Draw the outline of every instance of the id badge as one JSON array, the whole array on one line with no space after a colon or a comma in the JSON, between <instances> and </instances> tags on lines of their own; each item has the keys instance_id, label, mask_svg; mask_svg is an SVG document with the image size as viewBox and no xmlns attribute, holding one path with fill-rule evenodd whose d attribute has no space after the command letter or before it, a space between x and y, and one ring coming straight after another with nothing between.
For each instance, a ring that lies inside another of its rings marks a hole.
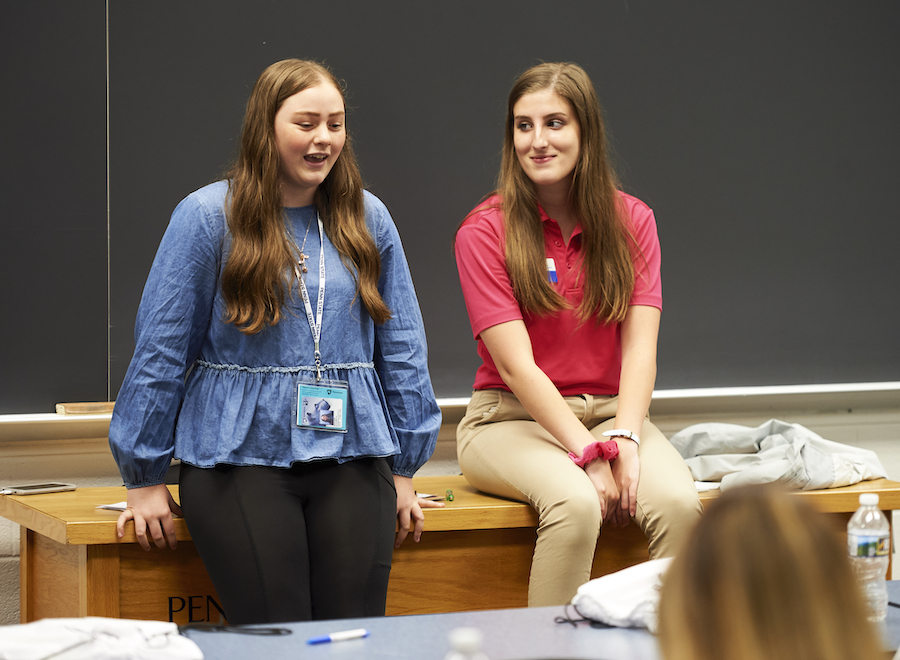
<instances>
[{"instance_id":1,"label":"id badge","mask_svg":"<svg viewBox=\"0 0 900 660\"><path fill-rule=\"evenodd\" d=\"M323 431L346 433L349 396L349 386L346 381L332 380L321 380L317 381L301 381L297 383L294 400L292 426Z\"/></svg>"}]
</instances>

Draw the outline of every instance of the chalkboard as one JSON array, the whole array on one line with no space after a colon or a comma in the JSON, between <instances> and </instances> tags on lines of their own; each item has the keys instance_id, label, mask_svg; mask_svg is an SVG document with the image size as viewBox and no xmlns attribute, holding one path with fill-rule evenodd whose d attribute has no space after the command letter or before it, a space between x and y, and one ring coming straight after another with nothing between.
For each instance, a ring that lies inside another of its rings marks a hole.
<instances>
[{"instance_id":1,"label":"chalkboard","mask_svg":"<svg viewBox=\"0 0 900 660\"><path fill-rule=\"evenodd\" d=\"M52 412L57 401L107 400L108 360L106 114L106 82L105 7L103 2L38 1L5 3L0 20L0 92L4 96L0 108L0 192L0 288L0 413Z\"/></svg>"},{"instance_id":2,"label":"chalkboard","mask_svg":"<svg viewBox=\"0 0 900 660\"><path fill-rule=\"evenodd\" d=\"M478 361L458 286L450 245L457 223L494 186L507 93L517 74L537 61L576 61L586 68L599 90L625 189L655 208L663 250L664 307L657 388L900 381L900 306L898 297L900 226L892 205L900 143L900 4L886 0L850 4L841 0L665 3L633 0L396 2L178 1L107 3L54 3L60 14L17 8L22 25L3 24L6 90L17 89L6 125L17 124L2 180L8 212L0 266L14 315L2 326L0 412L41 412L61 400L115 398L133 349L132 328L143 282L172 209L184 195L220 177L232 159L248 92L261 70L278 59L297 57L323 60L347 83L349 127L368 188L387 204L401 232L426 321L432 376L438 396L466 396ZM105 29L108 18L109 139L105 132ZM109 233L107 280L107 193Z\"/></svg>"}]
</instances>

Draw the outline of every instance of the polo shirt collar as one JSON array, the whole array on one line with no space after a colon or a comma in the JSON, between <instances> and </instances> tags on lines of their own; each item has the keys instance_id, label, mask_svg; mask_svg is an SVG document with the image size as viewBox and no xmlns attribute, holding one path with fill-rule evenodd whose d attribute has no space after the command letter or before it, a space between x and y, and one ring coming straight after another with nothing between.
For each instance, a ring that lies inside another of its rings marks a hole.
<instances>
[{"instance_id":1,"label":"polo shirt collar","mask_svg":"<svg viewBox=\"0 0 900 660\"><path fill-rule=\"evenodd\" d=\"M557 231L560 231L558 227L557 221L551 218L545 211L540 203L538 203L539 214L541 221L545 223L549 221L554 223L557 227ZM581 234L582 230L580 223L580 221L575 227L570 238L570 239Z\"/></svg>"}]
</instances>

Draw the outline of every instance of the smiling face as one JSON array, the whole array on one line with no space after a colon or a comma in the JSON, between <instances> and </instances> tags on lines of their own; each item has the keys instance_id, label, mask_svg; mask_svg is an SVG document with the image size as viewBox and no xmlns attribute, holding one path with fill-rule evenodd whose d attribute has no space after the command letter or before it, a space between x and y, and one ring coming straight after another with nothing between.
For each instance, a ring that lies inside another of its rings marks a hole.
<instances>
[{"instance_id":1,"label":"smiling face","mask_svg":"<svg viewBox=\"0 0 900 660\"><path fill-rule=\"evenodd\" d=\"M275 144L280 158L283 205L287 207L305 206L313 203L316 189L325 180L338 158L346 140L344 100L339 90L329 82L321 82L287 98L276 113L274 123Z\"/></svg>"},{"instance_id":2,"label":"smiling face","mask_svg":"<svg viewBox=\"0 0 900 660\"><path fill-rule=\"evenodd\" d=\"M558 191L567 192L571 184L574 170L578 162L580 150L580 127L570 104L550 88L522 95L513 107L513 142L518 161L527 177L533 182L540 198L542 192Z\"/></svg>"}]
</instances>

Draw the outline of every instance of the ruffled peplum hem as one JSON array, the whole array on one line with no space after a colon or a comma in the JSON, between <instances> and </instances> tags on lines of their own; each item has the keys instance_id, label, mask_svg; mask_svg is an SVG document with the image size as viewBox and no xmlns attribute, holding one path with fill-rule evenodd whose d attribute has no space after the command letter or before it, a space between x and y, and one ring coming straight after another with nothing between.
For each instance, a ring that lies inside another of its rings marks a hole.
<instances>
[{"instance_id":1,"label":"ruffled peplum hem","mask_svg":"<svg viewBox=\"0 0 900 660\"><path fill-rule=\"evenodd\" d=\"M324 366L323 378L349 382L347 433L301 428L292 425L293 399L301 378L315 378L314 367L249 367L208 363L201 360L196 363L189 377L175 432L175 457L196 467L213 467L217 464L289 467L295 462L322 460L347 461L362 457L385 457L400 454L399 442L390 422L385 398L374 364L356 363Z\"/></svg>"}]
</instances>

